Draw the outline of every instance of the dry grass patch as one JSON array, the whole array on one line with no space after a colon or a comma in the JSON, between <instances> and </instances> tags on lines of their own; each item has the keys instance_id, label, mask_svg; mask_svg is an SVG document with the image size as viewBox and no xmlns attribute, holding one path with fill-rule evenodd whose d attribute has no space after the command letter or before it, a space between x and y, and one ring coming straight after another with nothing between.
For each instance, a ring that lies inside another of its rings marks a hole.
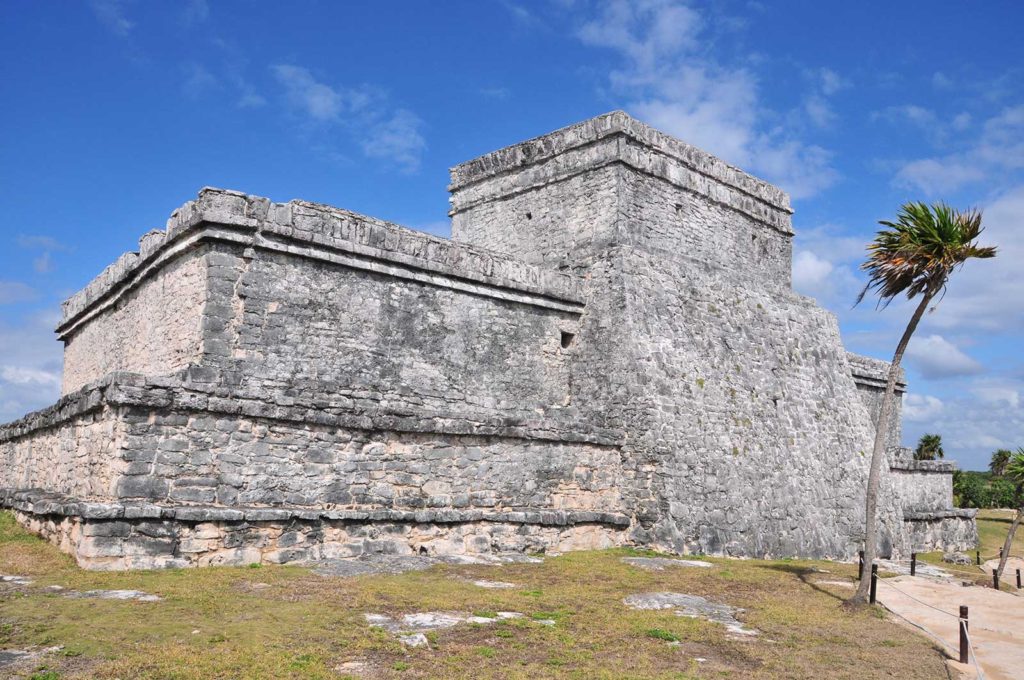
<instances>
[{"instance_id":1,"label":"dry grass patch","mask_svg":"<svg viewBox=\"0 0 1024 680\"><path fill-rule=\"evenodd\" d=\"M815 582L853 577L854 566L816 562L709 559L715 568L676 568L650 572L620 562L623 556L650 553L626 550L571 553L536 564L448 565L394 576L322 577L300 567L225 568L115 573L84 572L52 547L18 530L8 514L0 514L0 573L31 575L37 581L27 588L0 590L0 639L3 647L64 645L64 655L52 655L40 663L60 678L339 678L341 664L363 664L357 677L390 678L824 678L946 678L942 656L928 641L882 618L871 608L851 612L841 606L844 590ZM366 625L366 612L395 616L426 611L521 612L525 617L428 632L429 648L406 649L390 633ZM718 623L676 616L671 610L630 610L621 601L628 595L656 591L685 592L746 609L738 618L761 634L750 640L733 639ZM137 589L162 596L159 602L72 599L43 589L53 583L72 589ZM485 589L471 584L476 578L517 583L514 589Z\"/></svg>"}]
</instances>

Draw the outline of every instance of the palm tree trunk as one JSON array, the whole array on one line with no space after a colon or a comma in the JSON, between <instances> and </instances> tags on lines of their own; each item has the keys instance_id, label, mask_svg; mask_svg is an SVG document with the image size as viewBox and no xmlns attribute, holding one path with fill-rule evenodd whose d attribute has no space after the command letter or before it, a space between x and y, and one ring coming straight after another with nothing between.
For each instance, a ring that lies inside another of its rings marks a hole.
<instances>
[{"instance_id":1,"label":"palm tree trunk","mask_svg":"<svg viewBox=\"0 0 1024 680\"><path fill-rule=\"evenodd\" d=\"M867 601L869 592L871 567L877 552L877 505L881 466L885 453L893 400L900 369L900 364L909 342L932 298L934 293L925 293L906 328L899 342L890 366L885 393L879 412L870 466L866 496L864 561L861 570L858 589L850 600L851 603L863 603Z\"/></svg>"},{"instance_id":2,"label":"palm tree trunk","mask_svg":"<svg viewBox=\"0 0 1024 680\"><path fill-rule=\"evenodd\" d=\"M1018 509L1005 540L997 572L1000 579L1001 578L1009 556L1014 536L1017 529L1024 517L1024 505L1021 505Z\"/></svg>"}]
</instances>

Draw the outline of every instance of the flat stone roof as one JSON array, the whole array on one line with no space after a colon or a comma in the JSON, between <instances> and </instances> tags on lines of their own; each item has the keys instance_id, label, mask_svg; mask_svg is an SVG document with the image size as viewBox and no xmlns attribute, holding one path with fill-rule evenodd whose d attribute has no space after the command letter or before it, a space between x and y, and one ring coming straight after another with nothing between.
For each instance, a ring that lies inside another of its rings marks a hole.
<instances>
[{"instance_id":1,"label":"flat stone roof","mask_svg":"<svg viewBox=\"0 0 1024 680\"><path fill-rule=\"evenodd\" d=\"M568 311L582 310L582 280L574 275L533 266L506 255L421 232L336 207L299 200L281 203L235 191L208 187L201 190L196 200L190 201L173 212L164 230L152 230L141 237L138 251L123 254L90 283L62 304L62 318L56 330L63 336L72 331L73 327L179 252L191 247L200 238L231 240L245 245L280 250L301 257L312 257L314 252L341 254L327 259L352 266L358 261L384 263L385 268L361 267L392 274L400 269L419 272L417 280L445 279L466 290L487 289L493 296L550 306Z\"/></svg>"},{"instance_id":2,"label":"flat stone roof","mask_svg":"<svg viewBox=\"0 0 1024 680\"><path fill-rule=\"evenodd\" d=\"M491 177L542 162L566 151L591 144L603 139L619 135L627 137L639 145L676 159L692 170L740 191L749 196L782 211L792 212L789 196L782 189L749 174L704 151L649 126L621 111L617 110L568 126L547 134L494 151L469 161L457 165L450 169L451 180L449 190L454 191Z\"/></svg>"}]
</instances>

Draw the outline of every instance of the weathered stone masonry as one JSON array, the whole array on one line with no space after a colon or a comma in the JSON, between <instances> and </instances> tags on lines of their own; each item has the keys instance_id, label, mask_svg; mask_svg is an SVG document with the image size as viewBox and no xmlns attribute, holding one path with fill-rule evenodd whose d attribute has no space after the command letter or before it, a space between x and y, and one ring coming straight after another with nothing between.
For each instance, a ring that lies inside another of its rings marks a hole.
<instances>
[{"instance_id":1,"label":"weathered stone masonry","mask_svg":"<svg viewBox=\"0 0 1024 680\"><path fill-rule=\"evenodd\" d=\"M296 201L285 203L209 188L173 214L165 231L153 231L66 304L58 332L65 345L65 394L55 406L0 428L1 502L88 567L117 568L287 562L378 552L448 553L587 548L636 543L678 552L850 557L862 541L863 488L886 364L844 352L834 317L789 288L792 231L786 194L617 111L480 158L452 169L452 240L441 239L331 207ZM888 552L964 545L973 539L973 516L951 510L950 468L908 463L899 452L899 419L890 432L893 465L883 481L882 546Z\"/></svg>"}]
</instances>

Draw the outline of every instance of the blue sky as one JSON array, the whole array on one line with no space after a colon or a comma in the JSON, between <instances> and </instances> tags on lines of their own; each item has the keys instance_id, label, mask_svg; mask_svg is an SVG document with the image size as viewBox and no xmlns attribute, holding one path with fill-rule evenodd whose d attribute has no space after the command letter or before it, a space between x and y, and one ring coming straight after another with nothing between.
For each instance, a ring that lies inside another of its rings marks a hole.
<instances>
[{"instance_id":1,"label":"blue sky","mask_svg":"<svg viewBox=\"0 0 1024 680\"><path fill-rule=\"evenodd\" d=\"M869 304L850 309L861 282L857 266L877 224L906 200L938 200L985 209L988 241L1001 247L997 260L972 263L956 275L944 300L922 325L906 361L911 387L904 424L908 445L926 430L942 433L948 455L968 468L984 468L994 447L1024 447L1024 275L1024 103L1024 6L1017 2L850 3L497 1L360 3L97 0L89 3L6 1L0 26L0 102L0 422L53 402L59 392L61 348L52 333L61 302L205 185L237 189L283 201L296 198L329 203L447 236L447 168L463 160L618 107L785 188L794 197L794 285L839 315L848 348L887 359L909 314L904 303L879 312Z\"/></svg>"}]
</instances>

